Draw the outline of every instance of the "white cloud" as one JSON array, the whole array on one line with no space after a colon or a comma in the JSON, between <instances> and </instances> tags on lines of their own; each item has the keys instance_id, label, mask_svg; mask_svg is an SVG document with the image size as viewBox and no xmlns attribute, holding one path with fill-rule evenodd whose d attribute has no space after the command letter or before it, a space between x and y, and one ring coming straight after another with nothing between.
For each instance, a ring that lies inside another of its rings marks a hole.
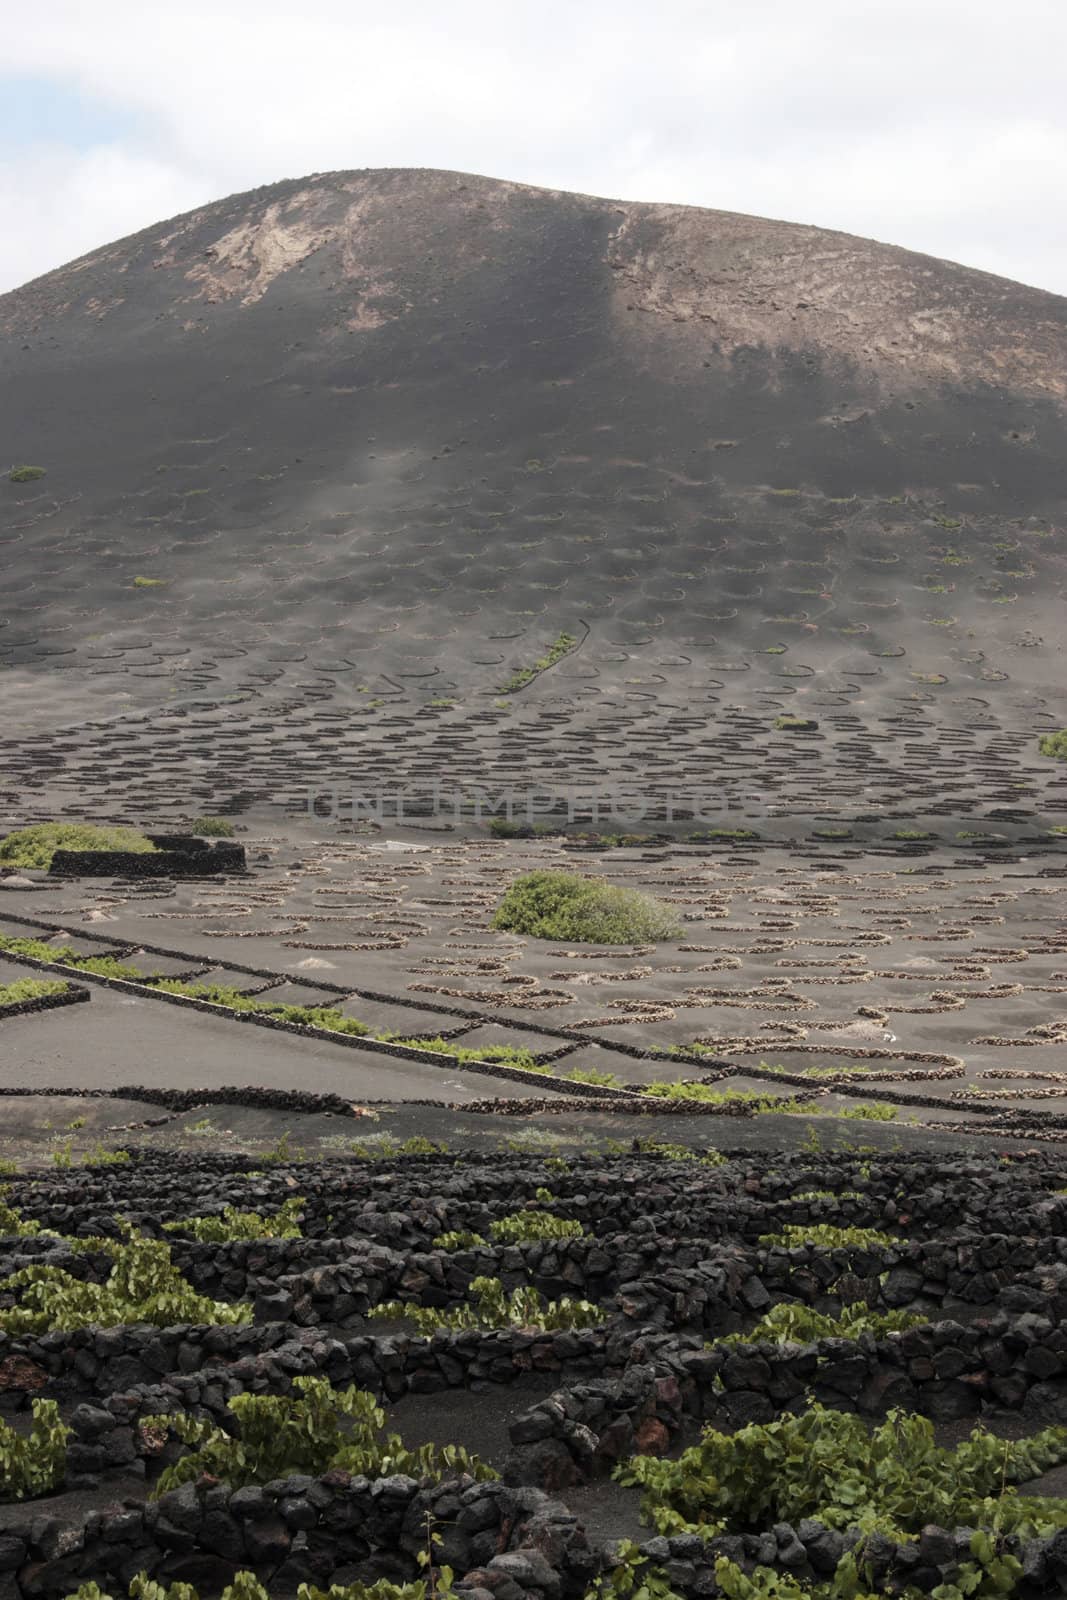
<instances>
[{"instance_id":1,"label":"white cloud","mask_svg":"<svg viewBox=\"0 0 1067 1600\"><path fill-rule=\"evenodd\" d=\"M144 4L144 0L44 0L20 35L18 71L67 84L129 119L129 129L112 145L80 151L25 146L0 161L0 197L5 217L21 219L0 244L0 288L184 208L227 193L315 170L369 166L439 166L608 195L718 206L864 233L1067 292L1067 102L1062 91L1062 63L1067 57L1067 9L1057 0L1021 0L1009 11L989 0L746 0L660 0L539 0L452 0L448 6L408 0L393 12L360 0L190 0L181 7Z\"/></svg>"}]
</instances>

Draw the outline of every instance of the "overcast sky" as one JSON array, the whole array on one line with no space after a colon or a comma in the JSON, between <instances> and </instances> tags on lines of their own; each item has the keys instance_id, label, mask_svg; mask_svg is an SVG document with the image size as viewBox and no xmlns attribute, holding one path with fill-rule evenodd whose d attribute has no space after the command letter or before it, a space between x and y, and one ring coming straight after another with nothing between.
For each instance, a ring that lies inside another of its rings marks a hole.
<instances>
[{"instance_id":1,"label":"overcast sky","mask_svg":"<svg viewBox=\"0 0 1067 1600\"><path fill-rule=\"evenodd\" d=\"M621 198L691 203L838 228L936 254L1067 294L1067 0L659 0L400 0L394 5L346 0L0 0L6 56L0 70L0 291L160 219L236 191L315 171L376 166L434 166Z\"/></svg>"}]
</instances>

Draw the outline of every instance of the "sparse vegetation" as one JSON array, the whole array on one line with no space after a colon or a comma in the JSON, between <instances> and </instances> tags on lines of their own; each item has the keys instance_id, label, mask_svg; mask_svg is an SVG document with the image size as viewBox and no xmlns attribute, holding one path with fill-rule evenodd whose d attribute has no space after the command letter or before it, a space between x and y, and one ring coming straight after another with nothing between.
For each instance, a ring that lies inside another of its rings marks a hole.
<instances>
[{"instance_id":1,"label":"sparse vegetation","mask_svg":"<svg viewBox=\"0 0 1067 1600\"><path fill-rule=\"evenodd\" d=\"M505 696L524 688L540 674L553 666L573 649L578 643L577 638L565 632L560 632L545 653L530 666L517 668L500 687L499 693Z\"/></svg>"},{"instance_id":2,"label":"sparse vegetation","mask_svg":"<svg viewBox=\"0 0 1067 1600\"><path fill-rule=\"evenodd\" d=\"M644 894L566 872L534 871L517 878L507 891L492 921L495 928L539 938L611 945L653 942L676 937L681 930L677 917L667 906Z\"/></svg>"},{"instance_id":3,"label":"sparse vegetation","mask_svg":"<svg viewBox=\"0 0 1067 1600\"><path fill-rule=\"evenodd\" d=\"M900 1241L876 1229L818 1223L806 1224L788 1224L779 1232L760 1235L760 1246L793 1249L811 1245L826 1249L891 1249Z\"/></svg>"},{"instance_id":4,"label":"sparse vegetation","mask_svg":"<svg viewBox=\"0 0 1067 1600\"><path fill-rule=\"evenodd\" d=\"M194 819L189 826L192 833L196 835L206 837L229 838L233 837L236 831L234 823L227 818L220 816L203 816Z\"/></svg>"},{"instance_id":5,"label":"sparse vegetation","mask_svg":"<svg viewBox=\"0 0 1067 1600\"><path fill-rule=\"evenodd\" d=\"M1056 732L1042 735L1039 741L1039 751L1041 755L1053 759L1067 761L1067 729L1062 729Z\"/></svg>"},{"instance_id":6,"label":"sparse vegetation","mask_svg":"<svg viewBox=\"0 0 1067 1600\"><path fill-rule=\"evenodd\" d=\"M149 839L133 829L89 824L47 823L34 825L7 835L0 845L0 864L23 869L48 870L56 850L87 851L120 851L138 853L150 853L156 849Z\"/></svg>"},{"instance_id":7,"label":"sparse vegetation","mask_svg":"<svg viewBox=\"0 0 1067 1600\"><path fill-rule=\"evenodd\" d=\"M21 979L5 985L0 985L0 1009L8 1006L17 1005L67 992L70 986L64 981L49 980Z\"/></svg>"}]
</instances>

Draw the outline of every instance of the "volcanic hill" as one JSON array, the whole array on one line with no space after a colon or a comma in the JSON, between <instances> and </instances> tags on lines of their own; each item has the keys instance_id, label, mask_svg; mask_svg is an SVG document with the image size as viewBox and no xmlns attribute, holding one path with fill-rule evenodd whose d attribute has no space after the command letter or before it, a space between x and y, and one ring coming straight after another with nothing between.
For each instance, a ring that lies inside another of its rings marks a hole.
<instances>
[{"instance_id":1,"label":"volcanic hill","mask_svg":"<svg viewBox=\"0 0 1067 1600\"><path fill-rule=\"evenodd\" d=\"M9 466L45 469L0 480L4 573L0 628L7 800L40 809L158 810L187 801L291 803L307 785L425 778L593 786L614 775L656 794L708 786L738 808L959 810L1063 807L1063 778L1035 756L1037 733L1067 723L1062 651L1067 493L1067 300L943 261L838 233L697 208L609 201L441 171L378 170L314 175L226 199L107 247L0 298L0 432Z\"/></svg>"}]
</instances>

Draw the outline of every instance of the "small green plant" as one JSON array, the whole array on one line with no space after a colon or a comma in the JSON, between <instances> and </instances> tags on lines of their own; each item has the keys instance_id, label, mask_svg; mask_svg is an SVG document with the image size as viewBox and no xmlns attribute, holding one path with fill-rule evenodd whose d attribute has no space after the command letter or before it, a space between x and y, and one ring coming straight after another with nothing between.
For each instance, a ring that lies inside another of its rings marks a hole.
<instances>
[{"instance_id":1,"label":"small green plant","mask_svg":"<svg viewBox=\"0 0 1067 1600\"><path fill-rule=\"evenodd\" d=\"M230 838L234 836L236 831L233 822L222 816L202 816L194 819L189 826L192 833L199 836L208 837Z\"/></svg>"},{"instance_id":2,"label":"small green plant","mask_svg":"<svg viewBox=\"0 0 1067 1600\"><path fill-rule=\"evenodd\" d=\"M425 1482L465 1473L479 1480L496 1479L497 1473L461 1447L427 1444L412 1452L395 1433L379 1437L385 1418L371 1394L353 1387L336 1391L325 1378L304 1376L293 1379L293 1394L282 1396L238 1394L228 1404L236 1425L235 1433L183 1414L145 1418L143 1427L167 1427L194 1450L163 1471L154 1490L158 1496L206 1474L238 1488L303 1473L319 1476L332 1469L374 1479L402 1474Z\"/></svg>"},{"instance_id":3,"label":"small green plant","mask_svg":"<svg viewBox=\"0 0 1067 1600\"><path fill-rule=\"evenodd\" d=\"M148 588L160 586L165 586L167 580L141 575L136 575L132 581L132 586L136 588Z\"/></svg>"},{"instance_id":4,"label":"small green plant","mask_svg":"<svg viewBox=\"0 0 1067 1600\"><path fill-rule=\"evenodd\" d=\"M567 1071L564 1075L568 1081L583 1083L593 1086L619 1088L624 1087L623 1081L615 1074L609 1071L605 1071L589 1066L585 1067L575 1066Z\"/></svg>"},{"instance_id":5,"label":"small green plant","mask_svg":"<svg viewBox=\"0 0 1067 1600\"><path fill-rule=\"evenodd\" d=\"M38 480L45 475L45 469L39 466L25 464L13 467L9 470L8 477L10 483L19 484Z\"/></svg>"},{"instance_id":6,"label":"small green plant","mask_svg":"<svg viewBox=\"0 0 1067 1600\"><path fill-rule=\"evenodd\" d=\"M818 720L786 714L781 714L775 718L773 726L777 731L815 731L818 727Z\"/></svg>"},{"instance_id":7,"label":"small green plant","mask_svg":"<svg viewBox=\"0 0 1067 1600\"><path fill-rule=\"evenodd\" d=\"M1039 740L1039 751L1041 755L1053 759L1067 761L1067 728L1059 731L1043 735Z\"/></svg>"},{"instance_id":8,"label":"small green plant","mask_svg":"<svg viewBox=\"0 0 1067 1600\"><path fill-rule=\"evenodd\" d=\"M164 1230L204 1242L225 1242L269 1238L301 1238L300 1220L304 1198L295 1196L284 1202L273 1215L239 1211L231 1205L224 1206L222 1212L216 1215L196 1216L164 1223Z\"/></svg>"},{"instance_id":9,"label":"small green plant","mask_svg":"<svg viewBox=\"0 0 1067 1600\"><path fill-rule=\"evenodd\" d=\"M673 911L650 896L571 873L540 870L521 875L506 892L492 921L495 928L538 938L609 945L657 942L678 936L681 927Z\"/></svg>"},{"instance_id":10,"label":"small green plant","mask_svg":"<svg viewBox=\"0 0 1067 1600\"><path fill-rule=\"evenodd\" d=\"M34 1399L32 1403L32 1424L29 1433L18 1432L0 1419L0 1500L19 1500L47 1493L62 1481L66 1467L66 1444L71 1430L61 1421L58 1403L52 1400Z\"/></svg>"},{"instance_id":11,"label":"small green plant","mask_svg":"<svg viewBox=\"0 0 1067 1600\"><path fill-rule=\"evenodd\" d=\"M516 1288L508 1297L499 1279L480 1276L473 1278L469 1287L474 1301L444 1310L401 1301L383 1302L366 1313L371 1318L406 1318L414 1323L419 1333L430 1334L440 1329L455 1331L512 1327L527 1327L554 1331L592 1327L605 1319L600 1308L587 1301L566 1298L545 1303L535 1289L528 1287Z\"/></svg>"},{"instance_id":12,"label":"small green plant","mask_svg":"<svg viewBox=\"0 0 1067 1600\"><path fill-rule=\"evenodd\" d=\"M490 1236L495 1242L508 1244L548 1239L578 1238L584 1235L583 1225L578 1221L558 1217L551 1213L532 1209L518 1212L498 1219L490 1224Z\"/></svg>"},{"instance_id":13,"label":"small green plant","mask_svg":"<svg viewBox=\"0 0 1067 1600\"><path fill-rule=\"evenodd\" d=\"M23 1219L20 1213L6 1204L9 1186L0 1187L0 1237L30 1237L38 1235L43 1231L40 1224L32 1220Z\"/></svg>"},{"instance_id":14,"label":"small green plant","mask_svg":"<svg viewBox=\"0 0 1067 1600\"><path fill-rule=\"evenodd\" d=\"M788 1224L780 1232L761 1235L758 1243L763 1247L799 1248L811 1245L825 1249L890 1249L901 1243L898 1239L877 1230L869 1228L814 1223L810 1224Z\"/></svg>"},{"instance_id":15,"label":"small green plant","mask_svg":"<svg viewBox=\"0 0 1067 1600\"><path fill-rule=\"evenodd\" d=\"M454 1056L460 1064L467 1062L492 1062L529 1070L538 1070L538 1064L532 1052L523 1047L500 1044L477 1047L464 1047L455 1041L438 1036L431 1038L406 1037L382 1034L377 1036L410 1048Z\"/></svg>"},{"instance_id":16,"label":"small green plant","mask_svg":"<svg viewBox=\"0 0 1067 1600\"><path fill-rule=\"evenodd\" d=\"M94 1147L83 1155L82 1164L87 1167L98 1166L113 1166L130 1164L132 1157L130 1151L125 1149L109 1149L99 1140Z\"/></svg>"},{"instance_id":17,"label":"small green plant","mask_svg":"<svg viewBox=\"0 0 1067 1600\"><path fill-rule=\"evenodd\" d=\"M274 1144L269 1146L262 1153L260 1158L265 1162L276 1165L283 1165L301 1162L305 1157L306 1153L303 1147L292 1146L290 1133L286 1129Z\"/></svg>"},{"instance_id":18,"label":"small green plant","mask_svg":"<svg viewBox=\"0 0 1067 1600\"><path fill-rule=\"evenodd\" d=\"M432 1248L452 1251L486 1246L487 1242L483 1236L470 1230L453 1230L439 1234L432 1239Z\"/></svg>"},{"instance_id":19,"label":"small green plant","mask_svg":"<svg viewBox=\"0 0 1067 1600\"><path fill-rule=\"evenodd\" d=\"M517 668L500 687L500 694L506 696L526 686L540 674L553 666L573 649L578 643L577 638L565 632L561 632L542 656L530 666Z\"/></svg>"}]
</instances>

